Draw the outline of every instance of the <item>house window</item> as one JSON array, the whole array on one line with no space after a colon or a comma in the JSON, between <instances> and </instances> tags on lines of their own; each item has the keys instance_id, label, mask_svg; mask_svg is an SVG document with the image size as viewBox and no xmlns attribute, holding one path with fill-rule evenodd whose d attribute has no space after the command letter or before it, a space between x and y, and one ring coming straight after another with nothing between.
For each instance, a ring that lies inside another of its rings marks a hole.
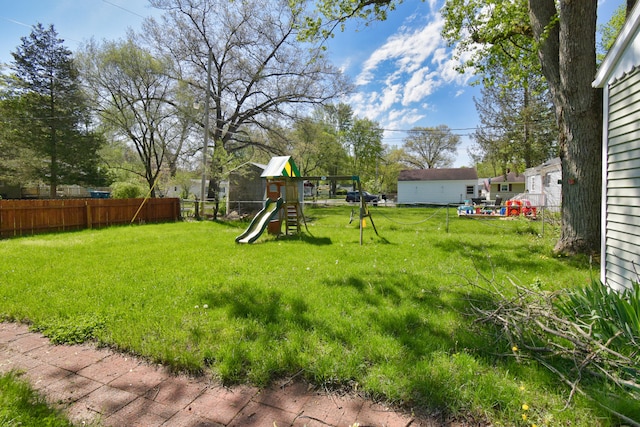
<instances>
[{"instance_id":1,"label":"house window","mask_svg":"<svg viewBox=\"0 0 640 427\"><path fill-rule=\"evenodd\" d=\"M545 187L549 187L551 182L551 174L545 174L544 177L544 185Z\"/></svg>"},{"instance_id":2,"label":"house window","mask_svg":"<svg viewBox=\"0 0 640 427\"><path fill-rule=\"evenodd\" d=\"M468 195L472 195L476 194L474 192L474 186L466 186L466 194Z\"/></svg>"},{"instance_id":3,"label":"house window","mask_svg":"<svg viewBox=\"0 0 640 427\"><path fill-rule=\"evenodd\" d=\"M501 183L500 186L500 192L508 192L510 191L509 184Z\"/></svg>"}]
</instances>

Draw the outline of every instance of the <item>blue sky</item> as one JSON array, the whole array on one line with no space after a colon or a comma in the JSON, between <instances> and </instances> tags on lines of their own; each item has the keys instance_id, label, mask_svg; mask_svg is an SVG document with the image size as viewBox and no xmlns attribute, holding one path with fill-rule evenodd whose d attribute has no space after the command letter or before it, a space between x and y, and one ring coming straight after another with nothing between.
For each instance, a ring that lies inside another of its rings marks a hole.
<instances>
[{"instance_id":1,"label":"blue sky","mask_svg":"<svg viewBox=\"0 0 640 427\"><path fill-rule=\"evenodd\" d=\"M466 150L472 142L468 136L478 124L473 97L479 97L479 88L468 85L473 76L457 74L451 52L439 36L443 22L438 12L444 0L406 0L390 13L387 21L373 23L367 26L356 22L349 23L346 29L329 42L329 57L350 76L356 84L356 93L348 99L356 115L377 121L385 130L385 144L401 146L405 131L416 126L436 126L444 124L461 136L462 142L454 166L472 166ZM72 50L93 36L98 40L123 38L129 27L138 31L145 16L159 13L148 5L146 0L1 0L2 4L0 11L0 64L12 61L11 53L20 43L20 38L29 34L31 26L39 22L44 25L53 24L66 45ZM599 0L599 23L606 22L614 11L625 0Z\"/></svg>"}]
</instances>

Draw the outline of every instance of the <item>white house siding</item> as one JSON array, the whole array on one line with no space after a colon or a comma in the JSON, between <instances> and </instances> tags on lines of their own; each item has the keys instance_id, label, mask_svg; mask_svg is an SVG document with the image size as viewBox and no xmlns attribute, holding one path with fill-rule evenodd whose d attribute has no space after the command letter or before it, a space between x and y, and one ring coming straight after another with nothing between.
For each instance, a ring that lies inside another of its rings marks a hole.
<instances>
[{"instance_id":1,"label":"white house siding","mask_svg":"<svg viewBox=\"0 0 640 427\"><path fill-rule=\"evenodd\" d=\"M434 181L398 181L397 204L436 204L459 203L469 200L477 196L478 190L477 178L473 180L455 181L436 180ZM473 187L473 194L467 194L467 186Z\"/></svg>"},{"instance_id":2,"label":"white house siding","mask_svg":"<svg viewBox=\"0 0 640 427\"><path fill-rule=\"evenodd\" d=\"M640 126L640 70L636 70L609 86L607 132L604 172L604 229L603 276L608 284L615 288L629 287L631 280L637 279L640 269Z\"/></svg>"},{"instance_id":3,"label":"white house siding","mask_svg":"<svg viewBox=\"0 0 640 427\"><path fill-rule=\"evenodd\" d=\"M556 158L539 166L525 170L525 192L540 195L540 206L544 205L548 210L555 211L560 211L562 197L561 192L562 188L560 183L562 178L560 159Z\"/></svg>"}]
</instances>

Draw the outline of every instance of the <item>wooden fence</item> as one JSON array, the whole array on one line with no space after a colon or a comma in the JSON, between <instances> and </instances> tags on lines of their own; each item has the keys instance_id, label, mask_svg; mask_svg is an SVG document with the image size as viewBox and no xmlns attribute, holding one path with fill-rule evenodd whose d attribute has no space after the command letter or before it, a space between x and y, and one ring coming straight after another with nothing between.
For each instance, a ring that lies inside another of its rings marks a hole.
<instances>
[{"instance_id":1,"label":"wooden fence","mask_svg":"<svg viewBox=\"0 0 640 427\"><path fill-rule=\"evenodd\" d=\"M177 221L180 217L180 200L176 198L135 198L131 199L59 199L37 200L0 200L0 238L37 234L41 233L105 227L114 225L135 223Z\"/></svg>"}]
</instances>

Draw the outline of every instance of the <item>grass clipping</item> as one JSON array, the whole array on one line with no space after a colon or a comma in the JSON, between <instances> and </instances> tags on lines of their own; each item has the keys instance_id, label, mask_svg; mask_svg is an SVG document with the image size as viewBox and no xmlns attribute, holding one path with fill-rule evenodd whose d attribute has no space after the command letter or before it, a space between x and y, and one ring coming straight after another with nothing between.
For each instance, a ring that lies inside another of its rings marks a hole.
<instances>
[{"instance_id":1,"label":"grass clipping","mask_svg":"<svg viewBox=\"0 0 640 427\"><path fill-rule=\"evenodd\" d=\"M640 426L640 422L630 418L603 404L598 397L591 396L592 389L580 386L588 380L613 382L616 395L636 401L640 400L640 285L633 283L631 287L623 291L615 291L594 280L590 285L580 289L551 292L541 290L540 283L535 283L526 287L517 284L511 279L507 287L481 275L483 284L469 283L489 294L489 301L470 301L473 313L479 323L493 325L510 343L513 355L519 360L524 358L533 359L548 369L570 388L567 406L577 392L595 402L609 412L630 425Z\"/></svg>"}]
</instances>

